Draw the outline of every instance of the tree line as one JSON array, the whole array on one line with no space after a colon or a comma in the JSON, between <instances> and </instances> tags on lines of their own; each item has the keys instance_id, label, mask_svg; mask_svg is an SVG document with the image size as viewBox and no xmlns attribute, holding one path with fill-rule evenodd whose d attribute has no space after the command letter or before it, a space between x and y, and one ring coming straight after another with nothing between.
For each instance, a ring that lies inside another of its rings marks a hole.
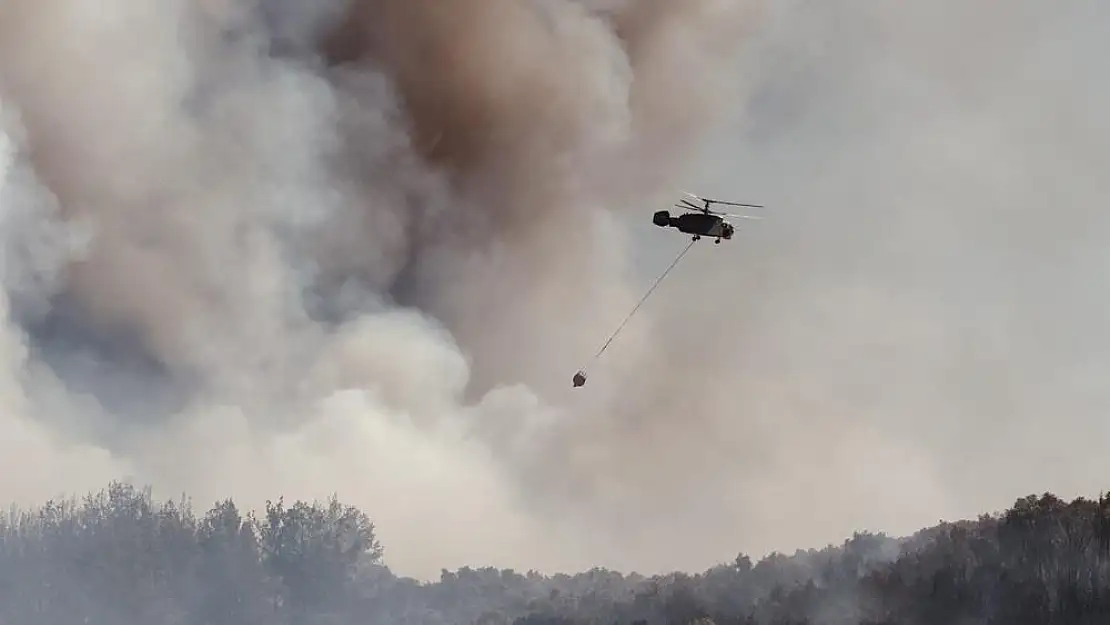
<instances>
[{"instance_id":1,"label":"tree line","mask_svg":"<svg viewBox=\"0 0 1110 625\"><path fill-rule=\"evenodd\" d=\"M357 625L817 625L1090 625L1110 623L1110 497L1064 501L1051 494L1022 498L1006 511L969 521L941 524L902 539L862 532L836 546L767 556L756 562L742 554L700 573L646 576L596 569L572 575L480 568L443 571L437 583L423 583L391 573L369 515L334 498L321 502L268 501L263 511L243 513L231 499L219 502L202 515L196 516L188 499L155 502L149 490L116 481L97 493L0 516L0 623L7 625Z\"/></svg>"}]
</instances>

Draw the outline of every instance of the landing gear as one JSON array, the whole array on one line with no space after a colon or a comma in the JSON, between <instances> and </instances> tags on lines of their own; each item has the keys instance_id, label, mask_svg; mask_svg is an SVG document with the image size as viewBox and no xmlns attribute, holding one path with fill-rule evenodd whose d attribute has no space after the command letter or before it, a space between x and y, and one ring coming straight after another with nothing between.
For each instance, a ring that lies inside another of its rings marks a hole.
<instances>
[{"instance_id":1,"label":"landing gear","mask_svg":"<svg viewBox=\"0 0 1110 625\"><path fill-rule=\"evenodd\" d=\"M701 239L701 236L699 235L694 235L692 238L692 240L696 242L697 241Z\"/></svg>"},{"instance_id":2,"label":"landing gear","mask_svg":"<svg viewBox=\"0 0 1110 625\"><path fill-rule=\"evenodd\" d=\"M721 239L719 238L717 238L714 243L719 245L721 243Z\"/></svg>"}]
</instances>

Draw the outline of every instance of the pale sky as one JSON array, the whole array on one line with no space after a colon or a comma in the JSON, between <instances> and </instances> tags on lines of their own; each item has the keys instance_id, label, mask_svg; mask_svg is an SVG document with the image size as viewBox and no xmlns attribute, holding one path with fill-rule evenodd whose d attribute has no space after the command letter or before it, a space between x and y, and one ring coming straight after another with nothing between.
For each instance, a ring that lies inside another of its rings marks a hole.
<instances>
[{"instance_id":1,"label":"pale sky","mask_svg":"<svg viewBox=\"0 0 1110 625\"><path fill-rule=\"evenodd\" d=\"M781 548L801 547L851 532L849 523L901 533L946 518L1002 509L1027 493L1098 496L1110 467L1104 448L1110 393L1102 382L1110 371L1109 299L1101 285L1110 263L1110 220L1103 206L1110 191L1110 123L1104 113L1110 101L1110 43L1097 25L1106 23L1107 7L1098 2L885 3L846 1L778 4L783 20L771 29L758 65L765 74L748 117L718 140L691 174L688 186L704 195L768 205L763 222L746 223L730 245L702 245L657 293L654 305L710 309L702 340L738 332L736 367L752 373L731 375L737 418L762 401L796 401L781 438L768 434L784 464L763 478L769 486L796 456L795 478L845 493L843 504L859 506L854 514L772 541ZM913 488L912 484L867 485L898 469L902 458L917 458L935 505L917 508L887 501L891 489ZM857 459L816 459L810 428L851 439L845 427L867 433L882 450L865 445ZM651 206L638 224L646 267L664 268L681 241L649 224Z\"/></svg>"}]
</instances>

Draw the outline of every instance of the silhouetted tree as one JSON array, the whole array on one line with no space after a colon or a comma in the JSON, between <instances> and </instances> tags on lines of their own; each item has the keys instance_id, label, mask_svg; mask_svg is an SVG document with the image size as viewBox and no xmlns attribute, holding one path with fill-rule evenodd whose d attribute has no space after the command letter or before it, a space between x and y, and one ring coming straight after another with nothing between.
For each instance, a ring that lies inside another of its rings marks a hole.
<instances>
[{"instance_id":1,"label":"silhouetted tree","mask_svg":"<svg viewBox=\"0 0 1110 625\"><path fill-rule=\"evenodd\" d=\"M365 514L353 507L341 505L334 496L325 505L297 502L286 509L283 500L267 501L265 517L256 522L263 564L282 584L281 596L282 604L298 623L304 620L310 612L326 611L332 603L341 603L349 599L350 585L360 562L379 562L383 550L376 538L374 525Z\"/></svg>"},{"instance_id":2,"label":"silhouetted tree","mask_svg":"<svg viewBox=\"0 0 1110 625\"><path fill-rule=\"evenodd\" d=\"M1110 619L1110 498L1062 500L1049 493L1022 498L1003 513L933 527L901 539L859 532L838 546L768 556L755 563L743 554L703 572L642 577L597 568L574 575L463 567L427 584L394 575L384 564L374 525L366 514L333 498L323 503L268 501L263 515L245 514L230 500L220 501L198 519L186 498L156 504L149 491L116 482L79 500L50 501L37 509L0 515L0 623L6 625L82 624L87 625L349 625L357 622L390 625L803 625L948 625L956 622L989 625L1105 625Z\"/></svg>"}]
</instances>

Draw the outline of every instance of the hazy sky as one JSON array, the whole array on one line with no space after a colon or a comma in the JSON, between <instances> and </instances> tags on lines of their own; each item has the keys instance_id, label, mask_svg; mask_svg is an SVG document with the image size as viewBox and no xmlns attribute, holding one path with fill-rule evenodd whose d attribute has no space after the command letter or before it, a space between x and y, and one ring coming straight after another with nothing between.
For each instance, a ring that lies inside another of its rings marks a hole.
<instances>
[{"instance_id":1,"label":"hazy sky","mask_svg":"<svg viewBox=\"0 0 1110 625\"><path fill-rule=\"evenodd\" d=\"M1110 301L1097 286L1110 261L1110 224L1101 211L1110 163L1105 6L1095 2L740 2L474 0L432 13L422 1L362 0L327 46L313 38L333 14L267 1L261 14L224 2L111 0L96 18L74 2L15 0L0 8L1 229L6 320L0 364L0 498L30 504L127 476L169 498L186 488L201 507L226 496L257 506L267 497L342 497L376 519L391 567L422 577L465 564L565 570L600 565L645 571L702 568L737 554L822 546L863 528L904 534L936 521L1005 507L1029 492L1096 495L1103 486L1110 334L1101 329ZM726 245L697 245L576 391L569 380L687 241L649 221L682 188L770 207ZM313 48L356 65L327 69L305 57ZM282 35L278 54L266 53L273 33ZM596 17L602 8L614 12L615 28Z\"/></svg>"},{"instance_id":2,"label":"hazy sky","mask_svg":"<svg viewBox=\"0 0 1110 625\"><path fill-rule=\"evenodd\" d=\"M789 500L811 497L855 511L829 515L772 540L778 547L833 538L830 525L904 530L942 518L1005 507L1021 494L1050 490L1067 495L1098 495L1107 466L1100 456L1108 394L1098 382L1110 361L1104 322L1110 301L1098 286L1108 263L1108 222L1100 202L1110 188L1101 172L1110 161L1110 124L1099 112L1108 101L1104 41L1093 26L1106 18L1106 8L1095 3L932 3L929 7L858 2L794 3L771 28L758 64L764 76L742 129L723 135L704 160L697 182L706 194L769 204L768 219L748 226L732 246L702 250L674 280L703 301L695 318L705 320L707 333L738 334L733 408L738 419L769 409L764 434L778 465L756 481L805 480L805 490L777 495ZM643 226L644 236L662 244L665 234Z\"/></svg>"}]
</instances>

